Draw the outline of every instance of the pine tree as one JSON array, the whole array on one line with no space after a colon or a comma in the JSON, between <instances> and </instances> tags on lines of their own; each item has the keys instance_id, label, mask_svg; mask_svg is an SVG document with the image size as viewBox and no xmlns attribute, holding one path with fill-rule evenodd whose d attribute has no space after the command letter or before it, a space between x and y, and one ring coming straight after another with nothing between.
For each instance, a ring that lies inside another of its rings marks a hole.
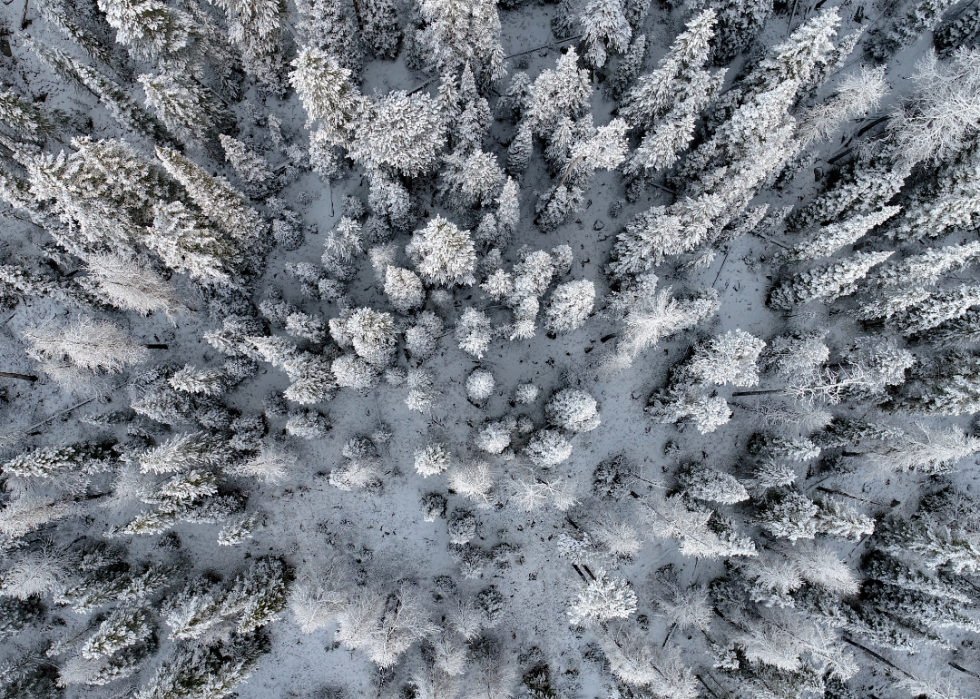
<instances>
[{"instance_id":1,"label":"pine tree","mask_svg":"<svg viewBox=\"0 0 980 699\"><path fill-rule=\"evenodd\" d=\"M635 593L627 580L619 578L611 578L606 571L600 569L596 571L595 578L587 583L584 589L580 591L577 599L569 606L568 613L569 621L572 626L594 627L612 619L629 617L636 611L638 601Z\"/></svg>"},{"instance_id":2,"label":"pine tree","mask_svg":"<svg viewBox=\"0 0 980 699\"><path fill-rule=\"evenodd\" d=\"M735 386L745 387L757 385L759 379L757 367L758 358L765 347L766 343L739 329L713 337L708 343L697 348L694 356L685 367L688 372L702 381L719 385L730 383Z\"/></svg>"},{"instance_id":3,"label":"pine tree","mask_svg":"<svg viewBox=\"0 0 980 699\"><path fill-rule=\"evenodd\" d=\"M477 404L484 404L492 396L495 386L495 382L492 373L483 369L475 369L467 378L466 384L467 396L470 401Z\"/></svg>"},{"instance_id":4,"label":"pine tree","mask_svg":"<svg viewBox=\"0 0 980 699\"><path fill-rule=\"evenodd\" d=\"M267 649L261 637L256 635L234 636L230 641L206 644L196 644L192 643L175 645L173 653L135 695L136 699L192 699L198 697L221 697L231 692L232 688L250 675L259 658Z\"/></svg>"},{"instance_id":5,"label":"pine tree","mask_svg":"<svg viewBox=\"0 0 980 699\"><path fill-rule=\"evenodd\" d=\"M242 262L242 257L233 244L213 231L181 203L177 201L167 204L160 202L154 206L153 224L143 242L160 256L165 265L178 272L187 272L191 278L207 284L231 285Z\"/></svg>"},{"instance_id":6,"label":"pine tree","mask_svg":"<svg viewBox=\"0 0 980 699\"><path fill-rule=\"evenodd\" d=\"M151 61L174 54L186 48L192 28L191 18L184 12L170 7L158 0L99 0L98 5L110 26L116 29L116 42L128 47L134 58Z\"/></svg>"},{"instance_id":7,"label":"pine tree","mask_svg":"<svg viewBox=\"0 0 980 699\"><path fill-rule=\"evenodd\" d=\"M869 211L886 205L901 188L911 171L910 167L899 164L893 167L891 163L859 161L854 167L844 174L837 184L792 216L791 224L798 224L807 221L829 222L848 214L864 211Z\"/></svg>"},{"instance_id":8,"label":"pine tree","mask_svg":"<svg viewBox=\"0 0 980 699\"><path fill-rule=\"evenodd\" d=\"M854 216L840 223L830 225L825 227L809 241L795 246L787 253L786 258L790 260L808 260L831 256L841 248L855 243L876 227L881 225L896 214L901 208L897 206L885 206L880 211L869 214Z\"/></svg>"},{"instance_id":9,"label":"pine tree","mask_svg":"<svg viewBox=\"0 0 980 699\"><path fill-rule=\"evenodd\" d=\"M535 465L544 468L549 468L557 465L565 461L572 455L572 445L558 430L542 429L534 433L529 440L523 451L524 455Z\"/></svg>"},{"instance_id":10,"label":"pine tree","mask_svg":"<svg viewBox=\"0 0 980 699\"><path fill-rule=\"evenodd\" d=\"M946 321L961 317L974 305L980 304L980 286L970 286L962 285L957 289L933 293L927 298L913 304L907 309L898 314L895 321L904 336L919 335L928 331Z\"/></svg>"},{"instance_id":11,"label":"pine tree","mask_svg":"<svg viewBox=\"0 0 980 699\"><path fill-rule=\"evenodd\" d=\"M714 469L703 463L690 465L679 474L679 482L689 496L699 499L724 504L732 504L749 499L749 493L738 480L729 474Z\"/></svg>"},{"instance_id":12,"label":"pine tree","mask_svg":"<svg viewBox=\"0 0 980 699\"><path fill-rule=\"evenodd\" d=\"M570 332L582 326L593 310L595 294L594 284L587 280L579 280L565 283L558 286L552 295L545 313L545 324L549 331L560 333Z\"/></svg>"},{"instance_id":13,"label":"pine tree","mask_svg":"<svg viewBox=\"0 0 980 699\"><path fill-rule=\"evenodd\" d=\"M46 154L28 155L24 159L32 194L41 202L53 201L53 210L66 226L50 230L56 240L70 252L84 259L95 251L126 250L143 235L141 225L145 220L153 198L167 196L169 188L161 174L124 141L109 139L93 141L85 136L71 140L76 152L70 155L62 152L57 156Z\"/></svg>"},{"instance_id":14,"label":"pine tree","mask_svg":"<svg viewBox=\"0 0 980 699\"><path fill-rule=\"evenodd\" d=\"M124 606L115 609L110 615L82 645L79 651L82 657L89 660L111 655L119 650L124 649L146 639L153 631L148 612L145 608Z\"/></svg>"},{"instance_id":15,"label":"pine tree","mask_svg":"<svg viewBox=\"0 0 980 699\"><path fill-rule=\"evenodd\" d=\"M290 76L290 81L300 98L306 111L308 129L314 123L319 123L319 133L326 137L330 144L346 146L349 142L355 119L361 108L363 99L355 86L350 82L351 71L340 66L336 58L325 51L316 48L304 47L292 64L294 69Z\"/></svg>"},{"instance_id":16,"label":"pine tree","mask_svg":"<svg viewBox=\"0 0 980 699\"><path fill-rule=\"evenodd\" d=\"M455 334L456 338L459 342L459 348L479 359L481 359L488 346L492 336L490 318L484 313L472 307L468 307L462 313L456 327Z\"/></svg>"},{"instance_id":17,"label":"pine tree","mask_svg":"<svg viewBox=\"0 0 980 699\"><path fill-rule=\"evenodd\" d=\"M145 316L154 311L163 312L169 319L188 311L187 307L182 303L176 289L157 274L150 266L139 260L111 254L94 254L87 260L90 278L96 282L97 288L113 305L126 310L131 310Z\"/></svg>"},{"instance_id":18,"label":"pine tree","mask_svg":"<svg viewBox=\"0 0 980 699\"><path fill-rule=\"evenodd\" d=\"M167 381L173 388L187 393L209 395L220 395L228 388L229 380L224 372L211 369L197 369L189 364L179 370Z\"/></svg>"},{"instance_id":19,"label":"pine tree","mask_svg":"<svg viewBox=\"0 0 980 699\"><path fill-rule=\"evenodd\" d=\"M362 38L357 26L357 18L351 6L340 0L300 0L296 5L300 20L297 24L297 28L304 40L301 52L313 49L319 49L335 59L342 67L350 71L354 75L359 75L362 69L363 57Z\"/></svg>"},{"instance_id":20,"label":"pine tree","mask_svg":"<svg viewBox=\"0 0 980 699\"><path fill-rule=\"evenodd\" d=\"M790 310L797 305L823 299L830 301L854 293L856 289L856 282L864 278L872 267L891 257L892 252L879 252L877 253L858 253L837 263L817 268L797 275L774 288L769 297L769 305L774 308Z\"/></svg>"},{"instance_id":21,"label":"pine tree","mask_svg":"<svg viewBox=\"0 0 980 699\"><path fill-rule=\"evenodd\" d=\"M259 214L249 206L244 196L236 190L223 177L212 177L205 170L174 150L157 146L156 150L157 156L170 174L184 186L192 200L220 230L256 255L260 254L268 227Z\"/></svg>"},{"instance_id":22,"label":"pine tree","mask_svg":"<svg viewBox=\"0 0 980 699\"><path fill-rule=\"evenodd\" d=\"M145 74L137 76L146 97L146 106L154 109L158 117L171 132L185 143L203 142L220 115L220 111L208 89L193 80L164 72L156 76Z\"/></svg>"},{"instance_id":23,"label":"pine tree","mask_svg":"<svg viewBox=\"0 0 980 699\"><path fill-rule=\"evenodd\" d=\"M406 314L423 305L425 296L421 280L415 273L409 270L388 265L385 274L385 293L389 298L393 306L400 312Z\"/></svg>"},{"instance_id":24,"label":"pine tree","mask_svg":"<svg viewBox=\"0 0 980 699\"><path fill-rule=\"evenodd\" d=\"M274 92L279 93L283 92L283 37L286 15L286 4L280 0L214 0L214 4L225 11L229 40L240 48L243 58L243 66L246 72L253 76Z\"/></svg>"},{"instance_id":25,"label":"pine tree","mask_svg":"<svg viewBox=\"0 0 980 699\"><path fill-rule=\"evenodd\" d=\"M646 53L646 34L640 34L634 37L618 66L610 84L609 91L610 96L617 100L622 98L625 92L631 88L642 66Z\"/></svg>"},{"instance_id":26,"label":"pine tree","mask_svg":"<svg viewBox=\"0 0 980 699\"><path fill-rule=\"evenodd\" d=\"M265 159L246 148L245 144L239 140L220 133L219 138L225 154L226 161L230 163L238 176L245 182L251 185L258 185L267 187L271 186L274 176Z\"/></svg>"},{"instance_id":27,"label":"pine tree","mask_svg":"<svg viewBox=\"0 0 980 699\"><path fill-rule=\"evenodd\" d=\"M725 211L725 203L722 195L704 195L696 200L689 198L667 207L657 206L635 216L618 237L613 252L614 260L609 266L615 275L635 274L661 264L667 255L676 255L693 249L705 240L714 226L715 219Z\"/></svg>"},{"instance_id":28,"label":"pine tree","mask_svg":"<svg viewBox=\"0 0 980 699\"><path fill-rule=\"evenodd\" d=\"M795 543L799 539L814 539L817 525L815 517L820 510L810 499L796 490L784 489L772 489L766 495L765 500L761 503L758 516L761 526L774 537L786 538Z\"/></svg>"},{"instance_id":29,"label":"pine tree","mask_svg":"<svg viewBox=\"0 0 980 699\"><path fill-rule=\"evenodd\" d=\"M583 28L583 40L588 46L584 59L595 68L601 68L606 62L607 52L622 53L627 50L632 34L632 29L624 13L623 0L590 0L579 20Z\"/></svg>"},{"instance_id":30,"label":"pine tree","mask_svg":"<svg viewBox=\"0 0 980 699\"><path fill-rule=\"evenodd\" d=\"M94 372L118 373L128 366L144 361L149 356L145 346L134 343L125 331L109 321L98 321L90 317L82 316L64 325L49 324L32 328L24 332L24 336L39 359L57 362L65 358L71 365Z\"/></svg>"},{"instance_id":31,"label":"pine tree","mask_svg":"<svg viewBox=\"0 0 980 699\"><path fill-rule=\"evenodd\" d=\"M937 237L950 228L973 226L973 216L980 211L980 164L975 153L969 152L938 169L936 186L918 190L913 196L910 204L889 233L900 240L916 240L926 236Z\"/></svg>"},{"instance_id":32,"label":"pine tree","mask_svg":"<svg viewBox=\"0 0 980 699\"><path fill-rule=\"evenodd\" d=\"M377 59L394 60L398 52L398 47L402 37L402 32L399 26L397 9L392 0L365 0L356 5L361 25L363 39Z\"/></svg>"},{"instance_id":33,"label":"pine tree","mask_svg":"<svg viewBox=\"0 0 980 699\"><path fill-rule=\"evenodd\" d=\"M873 533L875 528L875 523L873 519L858 512L839 499L826 498L815 502L819 509L816 518L817 530L821 533L853 540L858 540Z\"/></svg>"},{"instance_id":34,"label":"pine tree","mask_svg":"<svg viewBox=\"0 0 980 699\"><path fill-rule=\"evenodd\" d=\"M360 163L371 172L390 169L409 177L416 177L431 170L446 141L446 125L437 102L424 92L409 95L404 91L395 91L381 98L365 102L355 126L355 138L348 148L348 154L356 162Z\"/></svg>"},{"instance_id":35,"label":"pine tree","mask_svg":"<svg viewBox=\"0 0 980 699\"><path fill-rule=\"evenodd\" d=\"M452 464L452 458L450 452L444 444L440 443L433 443L417 449L414 454L414 465L417 472L424 478L432 475L436 475L446 470Z\"/></svg>"},{"instance_id":36,"label":"pine tree","mask_svg":"<svg viewBox=\"0 0 980 699\"><path fill-rule=\"evenodd\" d=\"M434 285L452 286L457 285L471 285L476 282L473 276L476 261L475 250L468 231L462 231L449 221L438 215L425 226L414 233L411 241L406 248L406 252L413 261L419 274L425 282Z\"/></svg>"},{"instance_id":37,"label":"pine tree","mask_svg":"<svg viewBox=\"0 0 980 699\"><path fill-rule=\"evenodd\" d=\"M457 71L469 64L483 85L491 85L504 76L503 58L504 54L500 41L500 23L496 3L491 0L481 0L471 3L465 3L460 0L423 0L419 5L419 12L426 25L418 34L416 41L427 49L427 58L441 73Z\"/></svg>"},{"instance_id":38,"label":"pine tree","mask_svg":"<svg viewBox=\"0 0 980 699\"><path fill-rule=\"evenodd\" d=\"M286 605L287 571L285 564L277 558L261 558L250 564L248 568L237 576L231 587L222 601L219 613L223 616L237 616L237 631L242 634L247 634L275 619Z\"/></svg>"},{"instance_id":39,"label":"pine tree","mask_svg":"<svg viewBox=\"0 0 980 699\"><path fill-rule=\"evenodd\" d=\"M124 88L97 70L80 62L69 54L53 46L43 46L32 40L26 40L27 46L33 50L43 62L61 77L70 83L82 85L99 99L112 117L125 128L153 135L156 130L153 120L128 94Z\"/></svg>"},{"instance_id":40,"label":"pine tree","mask_svg":"<svg viewBox=\"0 0 980 699\"><path fill-rule=\"evenodd\" d=\"M546 69L537 77L531 87L529 103L523 118L535 134L548 135L553 131L562 117L576 118L586 109L592 90L588 71L577 69L578 54L571 47L558 60L554 70Z\"/></svg>"},{"instance_id":41,"label":"pine tree","mask_svg":"<svg viewBox=\"0 0 980 699\"><path fill-rule=\"evenodd\" d=\"M488 206L498 195L505 176L503 171L497 164L496 157L477 149L466 155L456 152L445 158L446 169L442 173L448 195L460 208L480 206Z\"/></svg>"},{"instance_id":42,"label":"pine tree","mask_svg":"<svg viewBox=\"0 0 980 699\"><path fill-rule=\"evenodd\" d=\"M52 130L53 126L47 116L39 109L16 93L11 87L0 93L0 124L21 137L36 140Z\"/></svg>"},{"instance_id":43,"label":"pine tree","mask_svg":"<svg viewBox=\"0 0 980 699\"><path fill-rule=\"evenodd\" d=\"M699 14L687 24L684 32L677 36L667 53L660 61L656 70L640 77L635 87L627 94L619 111L620 115L635 126L651 127L681 103L688 100L698 92L697 88L692 92L685 86L703 81L708 74L702 70L709 53L709 43L713 35L716 15L714 10L709 8ZM700 108L696 110L688 109L685 112L698 112Z\"/></svg>"},{"instance_id":44,"label":"pine tree","mask_svg":"<svg viewBox=\"0 0 980 699\"><path fill-rule=\"evenodd\" d=\"M752 43L763 27L773 8L773 0L727 0L719 5L718 12L717 35L714 41L714 62L719 65L729 62L741 53Z\"/></svg>"},{"instance_id":45,"label":"pine tree","mask_svg":"<svg viewBox=\"0 0 980 699\"><path fill-rule=\"evenodd\" d=\"M18 477L28 477L49 479L61 477L72 472L92 474L109 470L112 456L105 445L86 443L78 443L57 448L39 449L16 457L3 465L3 472Z\"/></svg>"}]
</instances>

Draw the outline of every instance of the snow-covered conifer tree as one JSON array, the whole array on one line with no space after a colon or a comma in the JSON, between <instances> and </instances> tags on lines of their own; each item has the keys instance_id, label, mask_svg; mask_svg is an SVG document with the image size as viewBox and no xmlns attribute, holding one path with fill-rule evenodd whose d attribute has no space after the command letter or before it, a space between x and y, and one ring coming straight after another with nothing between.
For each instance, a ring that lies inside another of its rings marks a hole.
<instances>
[{"instance_id":1,"label":"snow-covered conifer tree","mask_svg":"<svg viewBox=\"0 0 980 699\"><path fill-rule=\"evenodd\" d=\"M423 477L427 477L431 475L436 475L444 471L451 465L452 459L450 452L444 444L440 443L433 443L417 449L414 454L414 463L416 471Z\"/></svg>"},{"instance_id":2,"label":"snow-covered conifer tree","mask_svg":"<svg viewBox=\"0 0 980 699\"><path fill-rule=\"evenodd\" d=\"M549 468L557 465L565 461L572 455L572 445L559 431L550 429L542 429L534 433L523 450L524 455L534 464L543 468Z\"/></svg>"},{"instance_id":3,"label":"snow-covered conifer tree","mask_svg":"<svg viewBox=\"0 0 980 699\"><path fill-rule=\"evenodd\" d=\"M591 83L588 71L577 69L578 54L570 47L558 60L554 70L546 69L535 80L531 87L529 103L524 118L535 134L546 135L552 132L562 117L578 117L585 109L592 92Z\"/></svg>"},{"instance_id":4,"label":"snow-covered conifer tree","mask_svg":"<svg viewBox=\"0 0 980 699\"><path fill-rule=\"evenodd\" d=\"M467 396L473 402L479 404L485 403L493 394L495 386L495 381L491 372L483 369L475 369L467 378L466 384Z\"/></svg>"},{"instance_id":5,"label":"snow-covered conifer tree","mask_svg":"<svg viewBox=\"0 0 980 699\"><path fill-rule=\"evenodd\" d=\"M208 89L190 78L180 77L165 72L158 75L144 74L138 77L146 98L146 105L154 110L160 120L173 134L186 143L193 142L203 142L220 115L220 111Z\"/></svg>"},{"instance_id":6,"label":"snow-covered conifer tree","mask_svg":"<svg viewBox=\"0 0 980 699\"><path fill-rule=\"evenodd\" d=\"M461 230L452 223L438 215L424 227L415 232L410 243L406 248L406 252L413 261L420 276L429 284L450 286L459 285L471 285L475 283L474 273L476 261L475 250L469 232Z\"/></svg>"},{"instance_id":7,"label":"snow-covered conifer tree","mask_svg":"<svg viewBox=\"0 0 980 699\"><path fill-rule=\"evenodd\" d=\"M419 5L420 14L426 25L419 31L417 40L428 49L426 59L442 72L456 72L465 65L471 67L483 85L492 85L506 73L503 64L504 53L500 41L500 21L497 9L497 3L492 0L479 0L470 4L455 0L423 0Z\"/></svg>"},{"instance_id":8,"label":"snow-covered conifer tree","mask_svg":"<svg viewBox=\"0 0 980 699\"><path fill-rule=\"evenodd\" d=\"M595 295L594 284L588 280L579 280L558 285L551 297L545 312L545 324L549 331L560 333L566 333L576 329L582 325L592 312Z\"/></svg>"},{"instance_id":9,"label":"snow-covered conifer tree","mask_svg":"<svg viewBox=\"0 0 980 699\"><path fill-rule=\"evenodd\" d=\"M364 101L355 124L355 137L348 147L348 152L351 158L373 172L388 168L409 177L416 177L432 169L445 143L445 122L437 101L424 92L409 95L404 91L395 91L381 98Z\"/></svg>"},{"instance_id":10,"label":"snow-covered conifer tree","mask_svg":"<svg viewBox=\"0 0 980 699\"><path fill-rule=\"evenodd\" d=\"M242 256L230 241L220 236L178 201L167 204L159 203L154 206L153 224L144 240L145 244L160 256L165 265L178 272L186 272L192 278L206 284L232 284L235 273L242 263Z\"/></svg>"},{"instance_id":11,"label":"snow-covered conifer tree","mask_svg":"<svg viewBox=\"0 0 980 699\"><path fill-rule=\"evenodd\" d=\"M405 331L406 348L415 360L422 362L435 352L437 340L443 329L442 321L433 313L428 311L423 311L416 319L416 323Z\"/></svg>"},{"instance_id":12,"label":"snow-covered conifer tree","mask_svg":"<svg viewBox=\"0 0 980 699\"><path fill-rule=\"evenodd\" d=\"M757 365L758 358L766 345L763 341L737 328L737 330L713 337L707 344L698 347L694 356L686 366L687 371L702 381L719 385L730 383L735 386L745 387L757 385L759 379Z\"/></svg>"},{"instance_id":13,"label":"snow-covered conifer tree","mask_svg":"<svg viewBox=\"0 0 980 699\"><path fill-rule=\"evenodd\" d=\"M318 48L304 47L292 64L294 69L290 76L290 81L300 98L307 113L307 126L318 123L321 133L334 145L346 145L349 141L351 131L362 104L362 99L358 89L350 82L351 71L341 66L335 57Z\"/></svg>"},{"instance_id":14,"label":"snow-covered conifer tree","mask_svg":"<svg viewBox=\"0 0 980 699\"><path fill-rule=\"evenodd\" d=\"M472 307L468 307L462 313L456 327L455 336L459 343L459 348L479 359L481 359L489 344L492 337L490 318L484 313Z\"/></svg>"},{"instance_id":15,"label":"snow-covered conifer tree","mask_svg":"<svg viewBox=\"0 0 980 699\"><path fill-rule=\"evenodd\" d=\"M219 139L225 154L225 159L229 162L236 173L242 180L251 185L270 184L274 177L265 159L253 152L247 149L244 143L225 134L220 134Z\"/></svg>"},{"instance_id":16,"label":"snow-covered conifer tree","mask_svg":"<svg viewBox=\"0 0 980 699\"><path fill-rule=\"evenodd\" d=\"M873 229L897 214L901 207L897 206L888 206L870 214L854 216L840 223L832 224L823 228L811 240L794 246L787 254L787 260L808 260L831 256L841 248L855 243Z\"/></svg>"},{"instance_id":17,"label":"snow-covered conifer tree","mask_svg":"<svg viewBox=\"0 0 980 699\"><path fill-rule=\"evenodd\" d=\"M187 47L190 34L193 26L191 17L186 13L157 0L100 0L98 4L110 26L116 30L116 42L128 47L135 58L151 61L174 54Z\"/></svg>"},{"instance_id":18,"label":"snow-covered conifer tree","mask_svg":"<svg viewBox=\"0 0 980 699\"><path fill-rule=\"evenodd\" d=\"M191 198L220 230L243 245L247 245L255 255L261 251L255 249L256 245L261 246L269 228L259 214L249 206L245 198L222 177L213 177L205 170L174 150L157 146L156 150L157 156L170 174L184 186Z\"/></svg>"},{"instance_id":19,"label":"snow-covered conifer tree","mask_svg":"<svg viewBox=\"0 0 980 699\"><path fill-rule=\"evenodd\" d=\"M504 181L504 172L498 165L494 156L477 149L468 154L453 153L445 158L446 168L443 172L447 194L461 208L489 205L497 196Z\"/></svg>"},{"instance_id":20,"label":"snow-covered conifer tree","mask_svg":"<svg viewBox=\"0 0 980 699\"><path fill-rule=\"evenodd\" d=\"M528 166L533 152L533 143L531 127L528 123L522 121L508 148L507 172L512 176L519 177L524 173Z\"/></svg>"},{"instance_id":21,"label":"snow-covered conifer tree","mask_svg":"<svg viewBox=\"0 0 980 699\"><path fill-rule=\"evenodd\" d=\"M709 75L702 70L709 53L709 43L713 35L716 15L714 10L709 8L700 13L686 25L685 31L678 35L665 56L659 63L657 69L639 78L635 87L626 95L619 114L634 126L650 127L678 105L689 100L706 87L702 80ZM697 110L684 110L694 114L706 105L706 100L695 97L695 101L705 102ZM692 92L687 86L699 85Z\"/></svg>"},{"instance_id":22,"label":"snow-covered conifer tree","mask_svg":"<svg viewBox=\"0 0 980 699\"><path fill-rule=\"evenodd\" d=\"M153 311L163 312L168 319L187 311L187 307L181 302L180 297L173 285L167 282L143 261L112 254L94 254L87 260L90 277L96 282L98 290L107 297L112 304L122 309L134 311L144 316Z\"/></svg>"},{"instance_id":23,"label":"snow-covered conifer tree","mask_svg":"<svg viewBox=\"0 0 980 699\"><path fill-rule=\"evenodd\" d=\"M583 41L589 46L584 57L587 62L596 68L600 68L605 64L608 52L617 53L625 53L632 35L632 29L624 13L623 0L590 0L579 19L583 29Z\"/></svg>"},{"instance_id":24,"label":"snow-covered conifer tree","mask_svg":"<svg viewBox=\"0 0 980 699\"><path fill-rule=\"evenodd\" d=\"M783 282L771 291L768 304L774 308L791 310L795 305L807 303L817 300L831 301L856 292L856 282L864 278L872 267L883 262L892 255L891 251L871 253L857 253L839 262L805 272Z\"/></svg>"},{"instance_id":25,"label":"snow-covered conifer tree","mask_svg":"<svg viewBox=\"0 0 980 699\"><path fill-rule=\"evenodd\" d=\"M134 342L127 333L115 324L82 316L66 324L58 325L51 323L26 330L24 336L39 359L56 362L66 358L74 366L96 372L119 373L126 367L144 361L148 355L146 347Z\"/></svg>"},{"instance_id":26,"label":"snow-covered conifer tree","mask_svg":"<svg viewBox=\"0 0 980 699\"><path fill-rule=\"evenodd\" d=\"M389 264L385 273L385 292L394 307L401 313L408 313L424 304L425 295L422 283L418 276L410 270L395 267Z\"/></svg>"},{"instance_id":27,"label":"snow-covered conifer tree","mask_svg":"<svg viewBox=\"0 0 980 699\"><path fill-rule=\"evenodd\" d=\"M279 0L214 0L214 4L225 11L229 40L241 49L243 60L242 64L246 72L253 76L274 92L281 93L283 89L284 56L283 43L287 7Z\"/></svg>"},{"instance_id":28,"label":"snow-covered conifer tree","mask_svg":"<svg viewBox=\"0 0 980 699\"><path fill-rule=\"evenodd\" d=\"M636 611L638 600L628 580L610 577L606 571L600 569L596 571L594 580L589 581L568 610L570 625L590 627L597 626L603 622L618 618L627 618Z\"/></svg>"},{"instance_id":29,"label":"snow-covered conifer tree","mask_svg":"<svg viewBox=\"0 0 980 699\"><path fill-rule=\"evenodd\" d=\"M187 393L209 395L220 395L229 387L229 377L222 371L210 369L198 369L190 365L186 365L167 380L174 389Z\"/></svg>"}]
</instances>

